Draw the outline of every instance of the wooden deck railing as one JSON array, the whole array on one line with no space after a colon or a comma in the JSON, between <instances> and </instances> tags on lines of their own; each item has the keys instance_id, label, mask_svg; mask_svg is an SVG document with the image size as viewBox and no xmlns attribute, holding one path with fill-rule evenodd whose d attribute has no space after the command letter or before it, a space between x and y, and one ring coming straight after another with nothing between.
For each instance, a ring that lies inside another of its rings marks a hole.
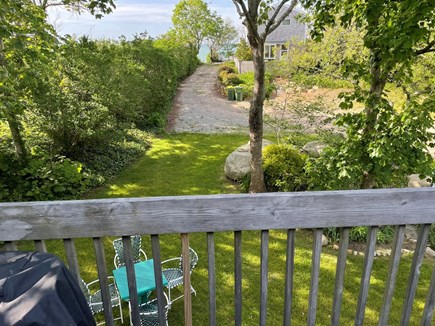
<instances>
[{"instance_id":1,"label":"wooden deck railing","mask_svg":"<svg viewBox=\"0 0 435 326\"><path fill-rule=\"evenodd\" d=\"M379 325L387 325L395 286L406 224L421 224L401 315L401 325L408 325L430 228L435 221L435 188L419 189L286 193L274 193L251 195L232 195L144 198L16 203L0 203L0 240L6 241L5 250L15 250L17 240L34 240L36 250L46 251L44 239L63 239L69 267L78 279L80 274L73 238L93 237L97 261L98 274L102 285L106 323L112 326L113 320L108 291L107 274L102 237L111 236L122 236L126 252L127 268L131 297L133 324L139 325L138 301L131 254L130 234L151 234L155 274L157 278L157 294L160 308L164 303L161 283L160 234L181 233L184 257L188 258L189 232L207 232L207 240L209 287L209 315L210 325L216 325L216 286L214 232L234 231L235 276L235 325L242 325L242 232L248 230L261 230L261 272L260 325L267 325L266 310L268 295L268 251L269 229L287 229L287 243L285 285L283 292L284 325L291 325L291 315L295 246L295 228L312 228L314 236L309 301L307 316L308 325L315 325L321 253L322 227L341 227L341 240L337 263L331 320L331 325L339 325L350 226L369 226L369 230L354 325L363 325L372 268L378 227L384 225L396 225L396 230L380 316ZM434 271L420 325L430 325L435 303L435 275ZM192 325L189 274L185 272L185 325ZM166 325L163 310L159 309L160 325ZM184 259L184 270L188 270L188 259Z\"/></svg>"}]
</instances>

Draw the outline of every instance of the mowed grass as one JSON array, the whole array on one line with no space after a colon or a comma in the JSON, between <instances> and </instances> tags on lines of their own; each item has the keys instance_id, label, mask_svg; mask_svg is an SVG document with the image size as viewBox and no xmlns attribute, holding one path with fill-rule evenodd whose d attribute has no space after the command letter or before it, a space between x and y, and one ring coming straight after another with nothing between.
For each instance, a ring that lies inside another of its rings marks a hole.
<instances>
[{"instance_id":1,"label":"mowed grass","mask_svg":"<svg viewBox=\"0 0 435 326\"><path fill-rule=\"evenodd\" d=\"M233 193L238 191L238 187L224 177L223 168L226 156L239 146L247 142L247 136L231 135L178 134L163 136L154 140L151 149L139 160L105 187L89 194L90 198L181 195ZM217 325L234 325L234 236L230 231L215 234L216 259L217 311ZM260 232L242 232L243 286L243 325L259 325L260 294ZM286 248L286 230L272 230L270 234L269 253L268 312L267 325L282 325L283 320ZM296 234L296 247L292 313L292 325L306 325L307 319L312 249L312 231L299 229ZM208 276L206 235L201 233L191 233L190 244L199 254L199 262L192 275L192 283L198 294L192 298L193 310L193 325L208 325ZM337 251L328 246L322 248L322 252L316 325L329 325L332 307ZM347 262L341 321L341 325L353 324L357 304L364 257L349 255ZM377 325L389 263L388 257L375 257L364 325ZM389 325L399 325L408 279L412 257L404 256L401 261L396 290ZM77 239L76 244L82 277L88 282L98 278L92 239ZM410 325L418 325L424 306L426 292L429 287L433 261L426 261L422 264L420 279ZM181 244L179 235L162 235L160 239L162 260L180 255ZM174 303L169 313L169 325L184 325L183 299ZM111 243L112 238L104 238L108 274L112 274L114 253ZM62 241L48 241L48 250L58 255L66 261ZM151 259L151 242L149 236L144 235L142 247ZM30 243L22 243L21 248L32 250ZM128 305L124 302L124 314L128 316Z\"/></svg>"},{"instance_id":2,"label":"mowed grass","mask_svg":"<svg viewBox=\"0 0 435 326\"><path fill-rule=\"evenodd\" d=\"M106 186L91 193L86 197L94 198L134 197L155 196L186 195L231 193L237 192L237 187L225 177L223 170L225 159L231 152L241 145L250 141L247 135L217 135L195 134L175 134L156 138L152 141L152 145L145 155Z\"/></svg>"}]
</instances>

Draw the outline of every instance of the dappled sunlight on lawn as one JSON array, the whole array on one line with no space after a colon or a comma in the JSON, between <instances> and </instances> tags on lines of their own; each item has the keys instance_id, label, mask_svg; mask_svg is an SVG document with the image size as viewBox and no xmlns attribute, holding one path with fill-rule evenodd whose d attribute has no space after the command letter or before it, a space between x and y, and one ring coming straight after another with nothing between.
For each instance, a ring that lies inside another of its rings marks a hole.
<instances>
[{"instance_id":1,"label":"dappled sunlight on lawn","mask_svg":"<svg viewBox=\"0 0 435 326\"><path fill-rule=\"evenodd\" d=\"M226 157L241 144L246 143L246 136L240 135L214 135L192 134L175 134L152 139L151 147L143 156L108 185L97 190L90 194L87 198L122 197L168 196L185 195L198 195L230 193L238 192L238 186L225 177L223 170Z\"/></svg>"},{"instance_id":2,"label":"dappled sunlight on lawn","mask_svg":"<svg viewBox=\"0 0 435 326\"><path fill-rule=\"evenodd\" d=\"M113 185L109 186L109 190L110 189L107 193L108 195L113 196L120 196L124 197L129 195L132 191L137 191L143 189L143 187L137 184L124 184L120 186L116 185Z\"/></svg>"}]
</instances>

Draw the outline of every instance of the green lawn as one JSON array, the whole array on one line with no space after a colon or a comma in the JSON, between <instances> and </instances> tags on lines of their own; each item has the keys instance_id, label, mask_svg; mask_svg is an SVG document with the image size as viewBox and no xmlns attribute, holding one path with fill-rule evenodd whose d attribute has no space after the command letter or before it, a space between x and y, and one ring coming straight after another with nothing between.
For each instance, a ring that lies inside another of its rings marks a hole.
<instances>
[{"instance_id":1,"label":"green lawn","mask_svg":"<svg viewBox=\"0 0 435 326\"><path fill-rule=\"evenodd\" d=\"M179 195L233 193L238 191L237 187L224 177L223 167L226 156L236 148L247 141L247 136L233 135L176 134L164 136L154 139L151 149L139 160L105 187L89 194L88 198ZM232 233L218 233L216 237L217 315L217 325L234 325L234 266L233 245L234 241ZM260 280L260 232L243 232L243 325L257 325L259 320ZM268 325L282 325L283 308L286 232L281 230L270 232L268 318ZM308 305L312 239L310 230L302 230L297 232L293 305L293 325L305 325ZM198 294L193 300L193 311L194 325L208 325L208 281L206 235L195 233L190 235L190 244L197 251L200 260L192 275L192 283ZM317 325L328 325L330 322L337 250L324 246L322 253L320 280L318 298ZM363 261L361 256L348 256L341 325L352 325L356 307ZM383 296L383 287L388 271L388 257L375 257L368 303L364 325L376 325ZM76 242L82 276L87 282L97 278L95 259L91 239L81 239ZM399 324L401 307L406 287L411 261L411 257L403 257L390 321L391 326ZM418 325L425 301L424 292L429 286L432 262L425 262L422 267L419 287L411 321L411 325ZM180 252L180 239L178 235L163 235L161 239L162 259L178 256ZM174 304L169 312L169 325L183 325L183 303L182 299ZM113 268L113 258L114 254L110 238L105 238L108 272ZM64 258L63 246L60 241L49 241L48 249ZM143 248L150 257L151 249L149 236L143 236ZM23 248L31 249L28 244L23 244ZM128 315L127 304L124 311Z\"/></svg>"}]
</instances>

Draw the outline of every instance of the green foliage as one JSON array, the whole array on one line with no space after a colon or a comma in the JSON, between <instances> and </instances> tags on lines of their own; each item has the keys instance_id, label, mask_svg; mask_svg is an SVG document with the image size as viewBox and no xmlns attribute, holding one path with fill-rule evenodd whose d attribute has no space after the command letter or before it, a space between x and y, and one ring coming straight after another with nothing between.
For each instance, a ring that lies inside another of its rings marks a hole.
<instances>
[{"instance_id":1,"label":"green foliage","mask_svg":"<svg viewBox=\"0 0 435 326\"><path fill-rule=\"evenodd\" d=\"M244 38L241 38L236 50L234 54L236 58L240 60L241 61L252 61L253 59L253 57L252 52L250 47Z\"/></svg>"},{"instance_id":2,"label":"green foliage","mask_svg":"<svg viewBox=\"0 0 435 326\"><path fill-rule=\"evenodd\" d=\"M280 61L270 62L271 68L275 73L285 77L290 76L291 80L297 83L308 87L317 86L332 88L351 87L352 85L350 81L346 76L346 66L344 63L350 59L357 60L367 54L367 50L363 46L361 32L357 29L353 27L347 27L333 26L325 30L321 42L317 42L313 39L297 42L288 46L288 55L283 57Z\"/></svg>"},{"instance_id":3,"label":"green foliage","mask_svg":"<svg viewBox=\"0 0 435 326\"><path fill-rule=\"evenodd\" d=\"M178 38L187 42L194 49L195 53L198 53L201 45L206 38L215 37L219 32L221 30L224 23L222 19L218 16L216 12L211 12L206 2L202 0L182 0L175 6L172 17L172 22L174 27L173 31L178 35Z\"/></svg>"},{"instance_id":4,"label":"green foliage","mask_svg":"<svg viewBox=\"0 0 435 326\"><path fill-rule=\"evenodd\" d=\"M2 134L2 144L0 148L1 173L0 200L6 201L23 200L44 200L77 198L91 187L97 186L123 169L141 154L147 146L146 136L135 128L151 131L163 129L178 83L198 66L196 52L179 41L170 33L153 42L141 34L130 41L123 39L116 41L95 41L84 37L77 40L67 36L61 43L56 43L50 26L45 24L45 13L29 2L7 2L0 5L0 44L0 118L11 126L9 132ZM21 154L30 151L24 161ZM22 151L16 150L21 145Z\"/></svg>"},{"instance_id":5,"label":"green foliage","mask_svg":"<svg viewBox=\"0 0 435 326\"><path fill-rule=\"evenodd\" d=\"M357 102L363 107L363 111L353 110L344 114L337 120L338 124L346 128L347 139L342 146L328 151L320 161L320 167L308 170L315 171L320 178L320 170L325 169L322 177L327 178L333 174L339 177L323 183L323 187L369 188L399 185L408 173L418 173L430 177L434 174L430 167L432 160L427 152L426 146L433 146L433 134L427 131L433 124L434 94L412 93L406 89L411 79L414 65L418 62L417 57L435 50L434 34L435 20L435 2L429 1L389 2L374 0L364 2L349 0L336 1L332 3L308 0L303 3L313 9L313 24L312 35L315 40L321 39L325 34L326 27L340 24L343 28L356 27L360 32L364 48L359 56L350 56L343 59L342 75L354 82L354 93L342 95L341 110L351 110ZM404 88L407 95L407 101L400 110L395 110L385 91L387 83L393 83Z\"/></svg>"},{"instance_id":6,"label":"green foliage","mask_svg":"<svg viewBox=\"0 0 435 326\"><path fill-rule=\"evenodd\" d=\"M249 98L253 96L254 86L254 73L252 72L248 72L246 73L240 74L239 77L243 85L244 89L244 98ZM269 74L265 74L265 95L266 99L268 99L276 89L276 87L273 81L273 77Z\"/></svg>"},{"instance_id":7,"label":"green foliage","mask_svg":"<svg viewBox=\"0 0 435 326\"><path fill-rule=\"evenodd\" d=\"M219 65L218 69L218 73L219 75L224 71L227 73L237 73L237 68L236 70L235 63L232 61L227 61L229 62L225 62Z\"/></svg>"},{"instance_id":8,"label":"green foliage","mask_svg":"<svg viewBox=\"0 0 435 326\"><path fill-rule=\"evenodd\" d=\"M428 241L431 248L434 249L435 247L435 224L432 224L430 229Z\"/></svg>"},{"instance_id":9,"label":"green foliage","mask_svg":"<svg viewBox=\"0 0 435 326\"><path fill-rule=\"evenodd\" d=\"M263 152L263 163L265 183L268 191L302 191L306 189L306 178L304 168L306 158L297 148L287 145L268 145Z\"/></svg>"},{"instance_id":10,"label":"green foliage","mask_svg":"<svg viewBox=\"0 0 435 326\"><path fill-rule=\"evenodd\" d=\"M368 228L364 226L359 226L357 227L351 227L349 235L349 240L360 243L366 243L368 234ZM394 228L390 226L383 226L378 229L377 235L377 244L386 244L392 242L394 235ZM332 241L337 243L340 239L340 230L334 227L330 227L323 230L324 235L328 237Z\"/></svg>"},{"instance_id":11,"label":"green foliage","mask_svg":"<svg viewBox=\"0 0 435 326\"><path fill-rule=\"evenodd\" d=\"M0 179L1 183L0 192L0 201L28 201L43 200L66 199L77 199L87 188L91 181L91 177L83 168L82 164L60 156L54 157L50 157L45 153L41 152L30 157L24 166L15 160L13 155L6 155L3 152L0 157Z\"/></svg>"}]
</instances>

